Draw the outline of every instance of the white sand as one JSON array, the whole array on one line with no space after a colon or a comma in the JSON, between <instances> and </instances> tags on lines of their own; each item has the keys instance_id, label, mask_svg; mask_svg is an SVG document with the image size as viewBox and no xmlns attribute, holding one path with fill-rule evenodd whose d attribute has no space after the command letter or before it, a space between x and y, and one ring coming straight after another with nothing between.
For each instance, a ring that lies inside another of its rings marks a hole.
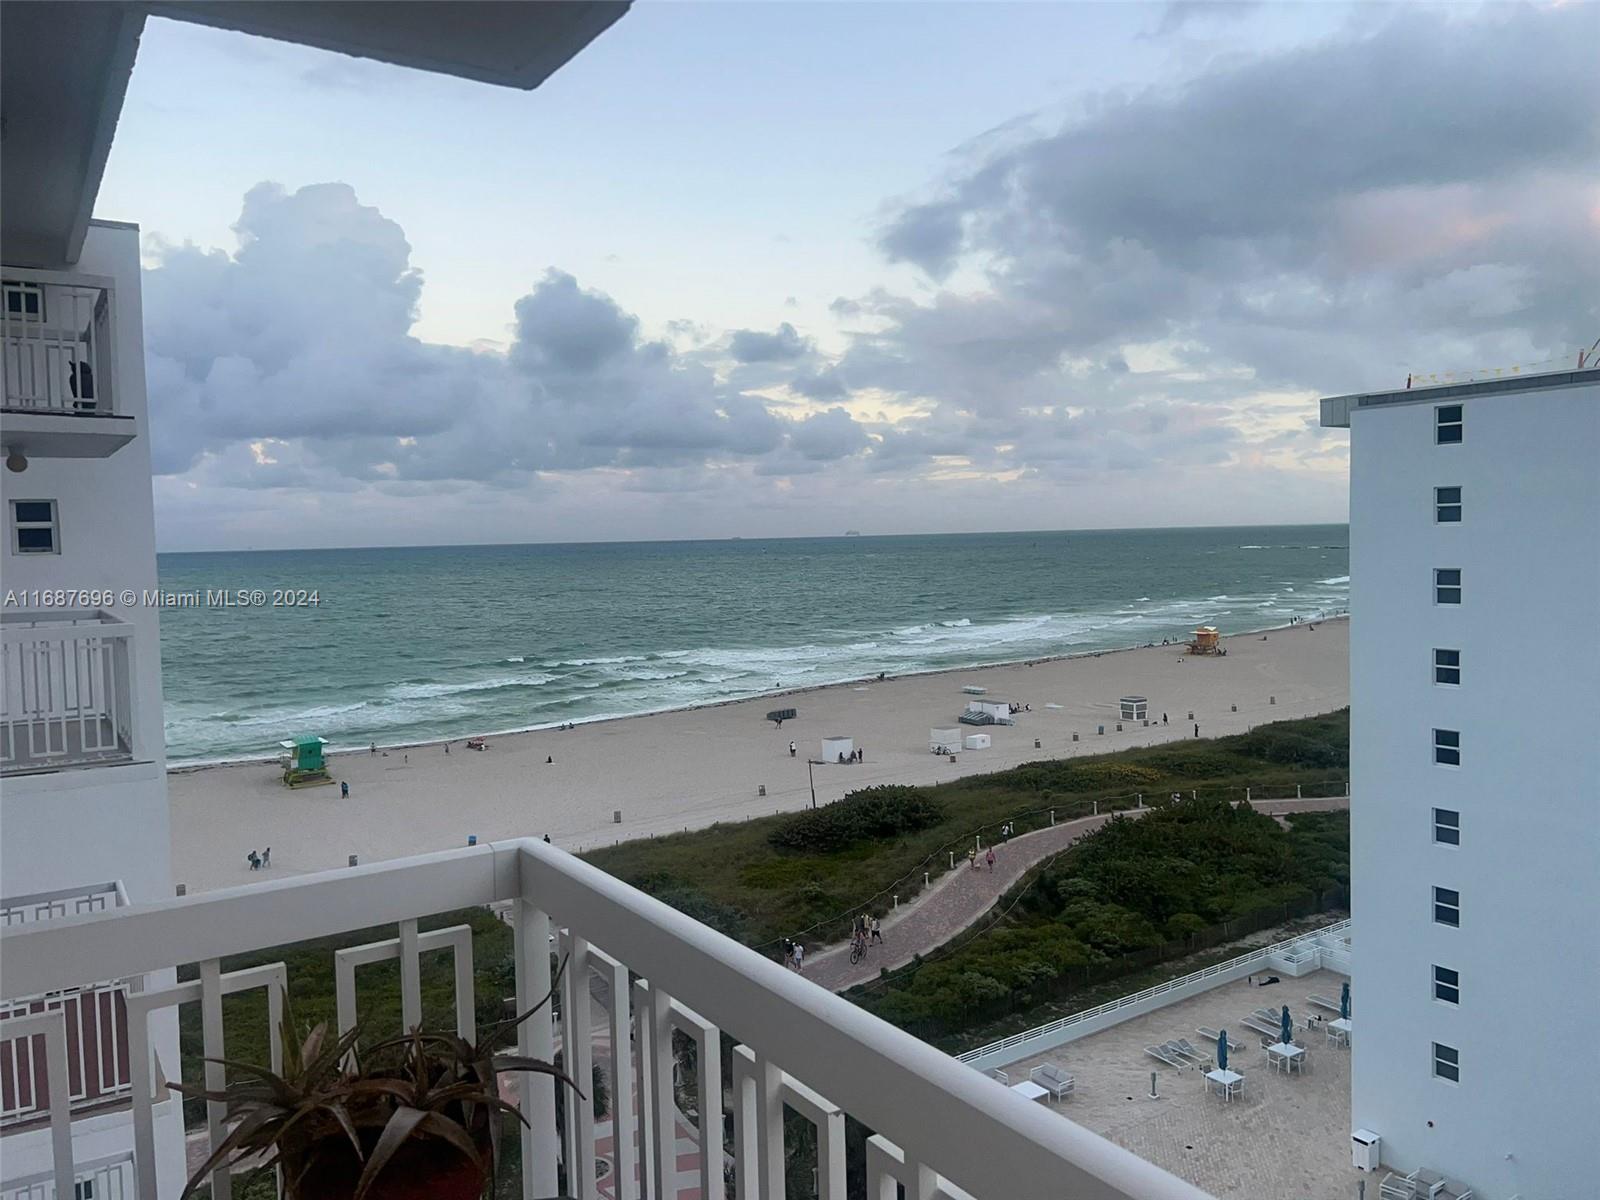
<instances>
[{"instance_id":1,"label":"white sand","mask_svg":"<svg viewBox=\"0 0 1600 1200\"><path fill-rule=\"evenodd\" d=\"M349 782L351 797L341 801L337 786L288 790L276 765L260 763L177 770L170 776L173 876L194 891L264 879L248 870L245 854L271 845L273 874L342 867L352 853L366 862L463 845L470 833L482 841L546 833L569 850L802 807L810 803L806 757L819 757L822 736L851 735L865 751L865 764L815 766L817 800L827 803L858 787L879 783L930 783L997 770L1031 760L1093 753L1192 736L1191 709L1204 737L1235 733L1265 722L1331 711L1349 704L1347 623L1339 620L1226 639L1227 657L1191 658L1179 647L1151 647L1087 657L907 677L545 731L494 737L485 752L469 752L460 741L386 752L338 755L329 762L335 779ZM987 697L1031 704L1014 727L990 727L992 749L960 753L955 764L928 752L929 728L954 726L967 698L959 689L970 683L988 688ZM1119 696L1146 695L1156 724L1115 732ZM777 730L763 715L770 709L793 706L800 715Z\"/></svg>"}]
</instances>

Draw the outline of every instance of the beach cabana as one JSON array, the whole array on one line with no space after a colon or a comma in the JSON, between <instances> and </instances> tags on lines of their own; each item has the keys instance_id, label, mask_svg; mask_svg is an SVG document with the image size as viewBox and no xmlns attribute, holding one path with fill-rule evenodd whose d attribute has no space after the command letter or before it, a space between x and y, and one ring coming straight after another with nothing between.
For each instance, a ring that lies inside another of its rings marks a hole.
<instances>
[{"instance_id":1,"label":"beach cabana","mask_svg":"<svg viewBox=\"0 0 1600 1200\"><path fill-rule=\"evenodd\" d=\"M1146 697L1140 696L1126 696L1119 699L1120 717L1124 722L1142 721L1148 719L1148 701Z\"/></svg>"},{"instance_id":2,"label":"beach cabana","mask_svg":"<svg viewBox=\"0 0 1600 1200\"><path fill-rule=\"evenodd\" d=\"M854 747L853 738L846 736L833 736L823 738L821 742L821 757L823 762L830 763L838 763L842 759L847 761L854 754Z\"/></svg>"},{"instance_id":3,"label":"beach cabana","mask_svg":"<svg viewBox=\"0 0 1600 1200\"><path fill-rule=\"evenodd\" d=\"M332 782L325 764L323 747L327 744L326 739L313 735L303 735L278 744L288 752L279 756L284 769L284 783L291 788Z\"/></svg>"},{"instance_id":4,"label":"beach cabana","mask_svg":"<svg viewBox=\"0 0 1600 1200\"><path fill-rule=\"evenodd\" d=\"M963 739L962 730L958 727L953 728L930 728L929 745L930 752L939 754L956 753L962 749Z\"/></svg>"},{"instance_id":5,"label":"beach cabana","mask_svg":"<svg viewBox=\"0 0 1600 1200\"><path fill-rule=\"evenodd\" d=\"M984 733L975 733L966 735L965 742L965 748L969 750L981 750L990 749L992 742L991 735Z\"/></svg>"}]
</instances>

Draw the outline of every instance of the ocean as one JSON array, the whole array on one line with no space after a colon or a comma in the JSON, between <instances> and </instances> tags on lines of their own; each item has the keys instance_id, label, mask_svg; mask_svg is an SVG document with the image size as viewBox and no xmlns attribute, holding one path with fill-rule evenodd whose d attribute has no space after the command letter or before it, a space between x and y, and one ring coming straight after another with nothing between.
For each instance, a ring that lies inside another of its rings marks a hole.
<instances>
[{"instance_id":1,"label":"ocean","mask_svg":"<svg viewBox=\"0 0 1600 1200\"><path fill-rule=\"evenodd\" d=\"M1186 637L1199 622L1238 632L1346 609L1348 594L1348 529L1319 526L161 554L160 586L175 593L254 589L314 594L314 606L166 608L161 617L168 755L174 764L271 756L280 740L302 733L321 734L340 749L484 734L656 711L862 678L1089 652Z\"/></svg>"}]
</instances>

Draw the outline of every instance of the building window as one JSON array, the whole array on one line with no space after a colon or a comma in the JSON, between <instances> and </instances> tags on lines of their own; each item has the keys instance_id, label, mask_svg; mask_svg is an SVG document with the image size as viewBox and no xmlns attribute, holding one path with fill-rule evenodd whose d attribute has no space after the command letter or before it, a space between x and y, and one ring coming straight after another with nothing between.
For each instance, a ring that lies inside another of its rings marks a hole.
<instances>
[{"instance_id":1,"label":"building window","mask_svg":"<svg viewBox=\"0 0 1600 1200\"><path fill-rule=\"evenodd\" d=\"M1435 1077L1459 1083L1459 1052L1456 1048L1433 1042L1433 1073Z\"/></svg>"},{"instance_id":2,"label":"building window","mask_svg":"<svg viewBox=\"0 0 1600 1200\"><path fill-rule=\"evenodd\" d=\"M1461 682L1461 674L1460 651L1455 649L1434 648L1433 654L1434 682L1441 685L1459 686Z\"/></svg>"},{"instance_id":3,"label":"building window","mask_svg":"<svg viewBox=\"0 0 1600 1200\"><path fill-rule=\"evenodd\" d=\"M1434 492L1437 523L1460 523L1462 519L1462 488L1457 485L1447 487L1435 487Z\"/></svg>"},{"instance_id":4,"label":"building window","mask_svg":"<svg viewBox=\"0 0 1600 1200\"><path fill-rule=\"evenodd\" d=\"M1438 844L1460 845L1460 816L1459 811L1439 808L1433 808L1434 842Z\"/></svg>"},{"instance_id":5,"label":"building window","mask_svg":"<svg viewBox=\"0 0 1600 1200\"><path fill-rule=\"evenodd\" d=\"M13 551L17 554L42 554L59 553L59 534L56 503L52 500L12 500L11 507L13 538Z\"/></svg>"},{"instance_id":6,"label":"building window","mask_svg":"<svg viewBox=\"0 0 1600 1200\"><path fill-rule=\"evenodd\" d=\"M1434 572L1435 602L1440 605L1459 605L1462 601L1462 570L1455 568L1436 568Z\"/></svg>"},{"instance_id":7,"label":"building window","mask_svg":"<svg viewBox=\"0 0 1600 1200\"><path fill-rule=\"evenodd\" d=\"M1460 999L1459 974L1456 970L1440 966L1435 964L1432 968L1433 978L1433 992L1435 999L1454 1005L1459 1005Z\"/></svg>"},{"instance_id":8,"label":"building window","mask_svg":"<svg viewBox=\"0 0 1600 1200\"><path fill-rule=\"evenodd\" d=\"M7 318L29 322L42 322L44 314L44 298L42 288L37 284L12 281L5 281L0 287L4 297L4 311Z\"/></svg>"},{"instance_id":9,"label":"building window","mask_svg":"<svg viewBox=\"0 0 1600 1200\"><path fill-rule=\"evenodd\" d=\"M1439 765L1460 766L1460 731L1436 729L1433 732L1434 762Z\"/></svg>"},{"instance_id":10,"label":"building window","mask_svg":"<svg viewBox=\"0 0 1600 1200\"><path fill-rule=\"evenodd\" d=\"M1463 426L1463 408L1460 404L1436 407L1436 444L1455 444L1462 442Z\"/></svg>"},{"instance_id":11,"label":"building window","mask_svg":"<svg viewBox=\"0 0 1600 1200\"><path fill-rule=\"evenodd\" d=\"M1458 891L1439 887L1433 887L1433 897L1434 919L1436 923L1456 927L1460 926L1460 899Z\"/></svg>"}]
</instances>

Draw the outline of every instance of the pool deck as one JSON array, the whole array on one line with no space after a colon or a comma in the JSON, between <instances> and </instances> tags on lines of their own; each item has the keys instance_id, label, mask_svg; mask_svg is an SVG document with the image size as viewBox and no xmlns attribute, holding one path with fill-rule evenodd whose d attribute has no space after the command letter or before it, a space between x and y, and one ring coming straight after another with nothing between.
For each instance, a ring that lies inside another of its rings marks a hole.
<instances>
[{"instance_id":1,"label":"pool deck","mask_svg":"<svg viewBox=\"0 0 1600 1200\"><path fill-rule=\"evenodd\" d=\"M1351 1200L1363 1178L1374 1197L1380 1178L1354 1169L1350 1153L1350 1052L1327 1043L1322 1032L1296 1034L1308 1050L1311 1072L1286 1076L1269 1067L1258 1034L1239 1024L1254 1008L1288 1005L1297 1025L1308 1015L1335 1016L1309 1006L1304 997L1314 993L1338 997L1345 975L1323 970L1261 989L1238 980L1103 1031L1002 1067L1013 1083L1027 1078L1029 1069L1043 1062L1057 1063L1076 1078L1076 1094L1051 1108L1223 1200ZM1174 1069L1145 1054L1144 1047L1184 1036L1201 1052L1215 1054L1196 1031L1198 1026L1227 1030L1232 1041L1245 1047L1229 1057L1229 1068L1246 1076L1243 1094L1229 1103L1207 1087L1200 1071ZM1149 1098L1151 1071L1155 1071L1158 1099Z\"/></svg>"}]
</instances>

